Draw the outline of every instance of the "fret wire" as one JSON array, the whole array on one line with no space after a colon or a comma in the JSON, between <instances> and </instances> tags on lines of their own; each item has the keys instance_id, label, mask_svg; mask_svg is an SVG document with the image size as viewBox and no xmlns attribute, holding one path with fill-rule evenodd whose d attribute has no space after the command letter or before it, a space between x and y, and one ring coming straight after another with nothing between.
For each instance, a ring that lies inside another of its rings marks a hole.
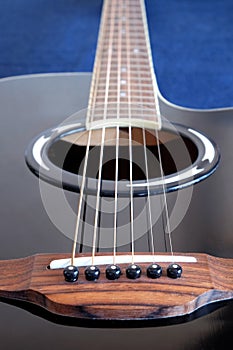
<instances>
[{"instance_id":1,"label":"fret wire","mask_svg":"<svg viewBox=\"0 0 233 350\"><path fill-rule=\"evenodd\" d=\"M146 63L144 61L142 65L142 62L141 64L137 64L134 62L131 63L130 71L133 71L132 67L133 69L134 67L134 70L138 68L136 67L139 67L146 72L148 72L148 64L144 64ZM106 68L106 61L104 62L102 62L101 67L102 69ZM117 64L117 62L113 62L113 67L116 68ZM126 62L123 62L123 67L126 66Z\"/></svg>"},{"instance_id":2,"label":"fret wire","mask_svg":"<svg viewBox=\"0 0 233 350\"><path fill-rule=\"evenodd\" d=\"M139 62L136 64L145 63L145 62L149 63L149 58L146 54L145 57L142 57L141 55L137 55L141 57L139 57L139 59L131 54L131 62ZM106 64L107 60L108 62L108 58L109 56L108 55L104 53L101 58L102 58L101 60L102 64ZM114 61L115 59L117 63L117 55L113 55L112 53L111 57L111 61ZM122 59L126 59L126 57L123 57L128 55L128 54L127 50L124 56L122 53Z\"/></svg>"},{"instance_id":3,"label":"fret wire","mask_svg":"<svg viewBox=\"0 0 233 350\"><path fill-rule=\"evenodd\" d=\"M145 40L145 36L141 34L137 33L136 33L133 31L131 31L130 34L130 39L136 39L134 38L141 40L141 41ZM108 33L107 32L103 38L101 38L101 41L107 40L105 41L109 40L110 37ZM121 33L122 35L122 31L121 29ZM125 37L123 34L123 38ZM123 27L122 29L124 29Z\"/></svg>"},{"instance_id":4,"label":"fret wire","mask_svg":"<svg viewBox=\"0 0 233 350\"><path fill-rule=\"evenodd\" d=\"M130 17L126 17L125 20L122 20L122 18L114 17L109 16L107 21L107 25L110 26L111 22L114 18L115 22L115 26L118 26L119 28L119 24L124 24L127 20L128 25L133 25L132 21L136 20L136 24L140 24L141 26L142 22L142 18L141 16L137 16L137 17L131 15ZM110 23L108 23L109 21Z\"/></svg>"},{"instance_id":5,"label":"fret wire","mask_svg":"<svg viewBox=\"0 0 233 350\"><path fill-rule=\"evenodd\" d=\"M135 54L132 53L131 55L129 54L131 57L131 59L130 59L132 63L136 63L140 65L141 64L146 64L148 68L150 61L150 60L148 56L138 54L137 56L140 58L137 58ZM107 65L108 60L108 56L107 54L103 54L101 58L102 65ZM112 54L111 56L111 60L113 64L117 64L118 59L118 55L116 54ZM126 64L126 57L128 53L127 52L124 54L122 54L122 64Z\"/></svg>"},{"instance_id":6,"label":"fret wire","mask_svg":"<svg viewBox=\"0 0 233 350\"><path fill-rule=\"evenodd\" d=\"M153 94L153 88L152 84L140 84L140 87L144 88L142 90L146 92L149 92L149 89L147 88L151 88ZM111 92L116 92L117 89L114 82L113 80L109 85L110 89L108 90L111 94ZM131 86L132 91L137 91L138 90L137 87L138 82L129 83ZM106 91L104 89L100 89L105 86L103 85L105 84L99 84L99 87L98 92ZM120 84L123 90L125 88L123 87L128 85L128 83L124 84ZM135 90L134 89L135 86Z\"/></svg>"},{"instance_id":7,"label":"fret wire","mask_svg":"<svg viewBox=\"0 0 233 350\"><path fill-rule=\"evenodd\" d=\"M148 71L148 65L143 64L137 65L138 64L133 64L131 65L130 74L133 73L135 73L137 68L139 68L144 72L142 73L147 73ZM116 68L116 67L113 68L111 73L115 74L118 71L114 69ZM101 70L101 74L106 74L104 69L104 65ZM123 65L121 66L126 68L124 63ZM132 68L133 65L133 70ZM123 72L126 73L128 72Z\"/></svg>"},{"instance_id":8,"label":"fret wire","mask_svg":"<svg viewBox=\"0 0 233 350\"><path fill-rule=\"evenodd\" d=\"M125 98L126 100L128 96L128 92L129 91L125 90L120 93L120 104L122 101L123 105L125 102ZM115 94L109 94L108 99L108 103L111 104L115 102L117 102L117 97L115 97ZM147 95L144 91L143 96L143 100L154 100L154 97L152 93L150 94L148 93ZM96 100L100 101L97 103L103 103L105 102L100 100L104 99L103 95L97 95L96 99L94 100L98 101ZM136 95L133 93L131 93L132 98L136 99L139 95L140 97L138 90Z\"/></svg>"},{"instance_id":9,"label":"fret wire","mask_svg":"<svg viewBox=\"0 0 233 350\"><path fill-rule=\"evenodd\" d=\"M153 92L149 90L141 90L143 94L143 98L145 99L149 98L154 98ZM109 97L109 99L116 101L118 100L116 93L118 91L113 91L108 93ZM128 85L124 88L126 89L121 89L121 92L119 96L120 98L120 100L125 98L127 94L127 89ZM132 94L131 92L132 97L136 98L137 97L139 93L138 90L131 90ZM101 93L97 93L96 99L99 99L104 98L104 94L100 92ZM108 102L110 102L109 100Z\"/></svg>"},{"instance_id":10,"label":"fret wire","mask_svg":"<svg viewBox=\"0 0 233 350\"><path fill-rule=\"evenodd\" d=\"M115 101L110 103L107 105L109 109L114 109L114 110L118 108L118 99L115 99ZM97 103L93 109L93 111L99 110L103 110L105 108L104 103L99 103L98 105ZM119 109L121 110L125 110L125 112L128 108L128 103L126 102L121 102L120 105ZM131 110L136 111L134 110L138 110L138 105L131 105ZM156 106L155 102L150 105L152 105ZM140 95L138 95L138 98L140 98ZM149 109L148 111L150 111Z\"/></svg>"},{"instance_id":11,"label":"fret wire","mask_svg":"<svg viewBox=\"0 0 233 350\"><path fill-rule=\"evenodd\" d=\"M154 102L154 95L153 97L147 96L145 96L144 99L146 101L153 100ZM125 97L121 97L121 102L125 103L126 102L128 101L128 97L126 95ZM98 100L100 102L98 102L99 104L104 103L104 99L99 97L98 98L97 96L96 101ZM109 102L108 100L109 103L116 102L117 100L117 98L113 99L115 98L109 98ZM138 95L137 95L133 96L132 96L134 100L135 98L136 102L139 97Z\"/></svg>"},{"instance_id":12,"label":"fret wire","mask_svg":"<svg viewBox=\"0 0 233 350\"><path fill-rule=\"evenodd\" d=\"M133 75L132 76L132 71L130 71L131 78L130 81L135 82L139 82L137 81L143 82L152 82L152 78L149 76L145 74L141 74L143 75L140 77L136 75L136 69L133 73ZM110 80L114 83L116 83L118 76L118 71L115 72L115 71L110 74ZM99 76L99 77L98 81L101 82L101 85L103 85L102 81L103 82L106 77L106 74L102 72ZM126 71L125 74L121 75L121 80L126 80L127 76ZM137 69L140 69L140 65L139 65ZM147 85L151 85L148 83L147 83Z\"/></svg>"},{"instance_id":13,"label":"fret wire","mask_svg":"<svg viewBox=\"0 0 233 350\"><path fill-rule=\"evenodd\" d=\"M127 14L129 15L124 14L120 16L118 16L112 15L114 16L109 15L106 22L114 20L114 26L123 24L127 23L127 25L130 24L132 24L132 20L135 19L135 22L139 22L141 25L141 21L142 17L141 14L138 14L134 15L131 13ZM116 11L116 8L115 9Z\"/></svg>"},{"instance_id":14,"label":"fret wire","mask_svg":"<svg viewBox=\"0 0 233 350\"><path fill-rule=\"evenodd\" d=\"M144 47L146 47L145 41L144 39L146 38L141 39L141 41L137 40L138 39L136 36L134 40L131 40L131 42L129 46L129 47L133 47L136 45L134 44ZM103 48L103 50L107 49L108 48L108 44L107 42L102 44ZM115 38L117 39L113 40L113 44L118 44L119 40L119 38ZM127 47L125 42L121 46L123 50L126 46Z\"/></svg>"},{"instance_id":15,"label":"fret wire","mask_svg":"<svg viewBox=\"0 0 233 350\"><path fill-rule=\"evenodd\" d=\"M135 85L129 84L125 84L123 89L121 85L121 93L127 93L127 89L128 85L131 85L131 91L133 95L138 94L138 90L140 89L136 89L136 85L134 84ZM154 97L153 90L151 89L146 89L146 87L142 88L144 87L142 85L141 91L142 91L145 98L148 97ZM109 98L113 98L114 96L117 100L117 96L115 96L117 92L117 90L113 89L108 91L109 97ZM103 90L98 90L96 98L100 97L101 98L104 92ZM124 95L121 96L124 97Z\"/></svg>"},{"instance_id":16,"label":"fret wire","mask_svg":"<svg viewBox=\"0 0 233 350\"><path fill-rule=\"evenodd\" d=\"M136 69L134 72L130 71L132 81L136 81L142 83L140 82L145 82L149 83L150 81L152 84L152 78L144 72L142 73L140 77L136 75ZM118 75L118 72L112 71L110 77L111 81L116 80ZM99 81L101 81L102 82L105 78L106 74L102 72L99 76ZM127 74L125 73L121 73L121 76L123 80L126 78Z\"/></svg>"},{"instance_id":17,"label":"fret wire","mask_svg":"<svg viewBox=\"0 0 233 350\"><path fill-rule=\"evenodd\" d=\"M128 46L122 49L121 50L120 52L123 57L128 55L128 53L131 57L133 55L137 58L139 55L141 59L142 56L145 56L145 58L148 58L148 54L144 51L143 50L139 50L138 47L139 45L135 45L131 45L131 47ZM102 58L106 56L107 58L108 56L108 50L107 48L103 48L101 55ZM111 57L118 56L118 48L113 48ZM137 52L135 50L136 48ZM138 46L136 47L134 46Z\"/></svg>"},{"instance_id":18,"label":"fret wire","mask_svg":"<svg viewBox=\"0 0 233 350\"><path fill-rule=\"evenodd\" d=\"M117 108L113 109L108 108L108 115L118 115L118 110ZM153 111L152 109L149 114L149 112L143 113L148 117L154 117L154 114L156 110L153 107ZM105 109L97 109L99 110L95 110L95 116L99 116L103 115L103 110ZM134 110L132 109L134 116L139 115L141 115L141 110ZM123 110L119 109L119 113L123 114L127 114L127 110L125 109ZM143 102L143 99L142 100Z\"/></svg>"},{"instance_id":19,"label":"fret wire","mask_svg":"<svg viewBox=\"0 0 233 350\"><path fill-rule=\"evenodd\" d=\"M122 114L126 114L127 110L126 108L120 108L121 104L119 102L119 108L117 107L114 108L110 107L107 108L108 112L108 116L111 115L118 115L118 113L122 115ZM147 110L146 113L144 111L144 115L146 115L148 117L154 117L156 110L156 105L152 106ZM95 118L97 116L103 115L104 108L97 108L99 109L94 109ZM141 108L139 109L135 109L131 108L132 111L135 116L137 115L141 115ZM141 100L143 103L143 98ZM120 115L119 116L120 118Z\"/></svg>"},{"instance_id":20,"label":"fret wire","mask_svg":"<svg viewBox=\"0 0 233 350\"><path fill-rule=\"evenodd\" d=\"M127 111L126 109L122 110L120 108L118 112L118 109L117 108L113 109L109 108L107 108L108 114L107 116L109 117L111 115L115 115L115 119L118 114L118 113L120 114L118 119L123 115L127 115ZM153 118L155 115L156 110L154 105L154 108L149 112L144 113L145 116L147 116L147 118ZM141 116L141 109L135 110L132 109L132 115L133 113L135 117L137 116ZM95 117L103 115L103 113L104 109L97 109L95 113ZM142 101L143 103L143 98Z\"/></svg>"},{"instance_id":21,"label":"fret wire","mask_svg":"<svg viewBox=\"0 0 233 350\"><path fill-rule=\"evenodd\" d=\"M141 29L139 30L143 29L143 27L141 23L139 24L135 24L135 22L130 23L128 24L129 26L129 30L127 31L131 34L133 32L135 32L135 29ZM116 26L115 31L116 31L115 35L119 30L120 33L120 29L123 27L121 26ZM107 22L105 28L108 27L110 27L110 25L111 21L109 24Z\"/></svg>"},{"instance_id":22,"label":"fret wire","mask_svg":"<svg viewBox=\"0 0 233 350\"><path fill-rule=\"evenodd\" d=\"M126 16L126 12L120 16L112 15L108 15L107 21L115 19L114 20L114 27L117 23L117 25L128 22L132 19L133 19L134 17L137 22L140 18L141 20L141 13L140 13L133 15L132 12L127 14ZM116 6L114 5L113 4L114 10L114 11L116 10ZM109 6L109 9L111 9L111 6Z\"/></svg>"}]
</instances>

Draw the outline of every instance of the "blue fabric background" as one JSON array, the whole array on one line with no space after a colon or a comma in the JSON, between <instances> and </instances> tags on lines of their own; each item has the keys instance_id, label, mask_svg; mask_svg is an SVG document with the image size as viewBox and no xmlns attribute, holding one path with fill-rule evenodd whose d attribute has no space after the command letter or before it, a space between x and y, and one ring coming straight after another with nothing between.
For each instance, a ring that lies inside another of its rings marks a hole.
<instances>
[{"instance_id":1,"label":"blue fabric background","mask_svg":"<svg viewBox=\"0 0 233 350\"><path fill-rule=\"evenodd\" d=\"M171 102L184 106L196 108L212 108L233 106L233 0L146 0L153 56L158 80L161 92ZM33 73L48 72L92 71L102 0L0 0L0 26L1 30L0 43L0 77Z\"/></svg>"}]
</instances>

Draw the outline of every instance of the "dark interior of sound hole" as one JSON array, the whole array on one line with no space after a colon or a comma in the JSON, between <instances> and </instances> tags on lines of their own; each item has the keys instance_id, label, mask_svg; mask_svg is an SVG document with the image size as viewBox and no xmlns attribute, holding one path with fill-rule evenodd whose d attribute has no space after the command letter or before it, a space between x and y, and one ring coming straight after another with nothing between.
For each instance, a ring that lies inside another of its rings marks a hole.
<instances>
[{"instance_id":1,"label":"dark interior of sound hole","mask_svg":"<svg viewBox=\"0 0 233 350\"><path fill-rule=\"evenodd\" d=\"M169 175L186 168L197 159L198 153L197 147L192 140L185 136L175 137L170 131L163 137L166 141L160 144L162 162L164 174ZM86 146L74 144L64 139L59 139L52 144L49 149L48 154L50 161L60 168L75 174L82 174L85 155L86 153ZM142 144L132 146L132 160L133 180L146 180L145 149ZM103 180L115 180L116 162L116 145L108 145L104 147L102 172L101 176ZM146 147L147 152L148 166L148 177L153 178L160 177L160 169L158 161L158 146L149 142ZM129 145L121 145L119 148L119 161L118 180L129 180L130 176ZM91 145L88 156L87 177L98 178L98 173L100 153L100 146L95 146Z\"/></svg>"}]
</instances>

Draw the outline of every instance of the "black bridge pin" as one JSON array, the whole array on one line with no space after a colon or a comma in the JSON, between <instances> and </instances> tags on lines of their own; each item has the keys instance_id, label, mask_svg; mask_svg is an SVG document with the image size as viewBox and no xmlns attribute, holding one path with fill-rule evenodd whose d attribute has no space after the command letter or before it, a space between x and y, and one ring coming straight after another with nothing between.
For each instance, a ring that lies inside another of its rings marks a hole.
<instances>
[{"instance_id":1,"label":"black bridge pin","mask_svg":"<svg viewBox=\"0 0 233 350\"><path fill-rule=\"evenodd\" d=\"M97 266L91 265L92 266L88 266L85 270L85 276L88 281L93 281L98 279L100 275L100 270Z\"/></svg>"},{"instance_id":2,"label":"black bridge pin","mask_svg":"<svg viewBox=\"0 0 233 350\"><path fill-rule=\"evenodd\" d=\"M149 266L148 265L147 272L147 277L150 278L155 279L161 277L162 273L162 267L158 264L154 263Z\"/></svg>"},{"instance_id":3,"label":"black bridge pin","mask_svg":"<svg viewBox=\"0 0 233 350\"><path fill-rule=\"evenodd\" d=\"M132 279L136 279L140 277L141 275L141 269L138 265L134 264L130 264L126 270L126 274L127 278Z\"/></svg>"},{"instance_id":4,"label":"black bridge pin","mask_svg":"<svg viewBox=\"0 0 233 350\"><path fill-rule=\"evenodd\" d=\"M114 264L110 265L108 265L106 269L106 278L110 280L115 280L119 278L121 274L121 270L119 266Z\"/></svg>"},{"instance_id":5,"label":"black bridge pin","mask_svg":"<svg viewBox=\"0 0 233 350\"><path fill-rule=\"evenodd\" d=\"M63 270L63 274L65 278L65 281L70 282L76 282L78 280L79 272L78 268L76 266L70 265L68 266Z\"/></svg>"},{"instance_id":6,"label":"black bridge pin","mask_svg":"<svg viewBox=\"0 0 233 350\"><path fill-rule=\"evenodd\" d=\"M181 277L182 273L182 267L179 265L175 263L173 263L169 265L167 269L167 276L174 279L179 278Z\"/></svg>"}]
</instances>

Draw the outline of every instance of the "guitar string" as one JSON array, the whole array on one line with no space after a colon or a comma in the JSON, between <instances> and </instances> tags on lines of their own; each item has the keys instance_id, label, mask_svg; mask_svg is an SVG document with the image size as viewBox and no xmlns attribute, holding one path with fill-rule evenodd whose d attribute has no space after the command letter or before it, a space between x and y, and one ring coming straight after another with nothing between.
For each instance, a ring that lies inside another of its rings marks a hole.
<instances>
[{"instance_id":1,"label":"guitar string","mask_svg":"<svg viewBox=\"0 0 233 350\"><path fill-rule=\"evenodd\" d=\"M75 253L76 249L78 232L78 228L80 219L81 211L81 205L83 200L83 196L86 174L87 162L90 144L91 134L91 129L88 135L88 142L86 151L84 168L83 175L83 179L81 187L79 205L75 233L73 249L72 256L72 262L74 262ZM132 264L134 260L134 243L133 218L133 189L130 185L130 196L131 202L130 203L131 208L130 212L131 218L131 230ZM173 255L173 252L171 238L171 233L169 219L168 209L165 190L164 181L162 180L163 184L163 190L165 207L167 222L167 227L169 235L169 238L172 255ZM132 186L132 128L130 124L129 133L129 143L130 165L130 183ZM161 161L161 155L160 146L158 140L158 133L156 129L156 135L158 146L158 150L160 161L160 165L161 177L163 178L163 169ZM130 102L130 87L128 83L128 101ZM105 127L102 136L102 141L103 141L105 136ZM131 110L129 106L129 119L131 119ZM95 221L95 231L97 226ZM129 56L127 60L129 64ZM101 142L102 147L103 146L103 142ZM98 188L100 186L98 183ZM93 241L95 242L95 237ZM127 36L129 41L128 34ZM131 66L128 64L129 67ZM102 158L102 156L99 157ZM98 191L99 194L99 188ZM129 68L128 70L129 73ZM102 149L101 151L102 154Z\"/></svg>"},{"instance_id":2,"label":"guitar string","mask_svg":"<svg viewBox=\"0 0 233 350\"><path fill-rule=\"evenodd\" d=\"M80 195L78 203L78 211L76 221L74 239L72 251L71 265L74 265L74 262L77 244L79 228L81 215L84 192L84 189L86 181L86 176L88 159L90 146L91 138L91 131L89 131L88 134L88 140L85 155L84 167L83 170L82 179L80 191Z\"/></svg>"},{"instance_id":3,"label":"guitar string","mask_svg":"<svg viewBox=\"0 0 233 350\"><path fill-rule=\"evenodd\" d=\"M98 224L99 216L100 194L101 187L102 181L102 170L103 164L104 146L105 140L106 128L105 125L102 129L100 155L99 161L97 190L96 201L95 217L94 222L93 241L92 244L92 265L94 265L95 252L96 248L96 239ZM107 69L106 78L106 85L104 105L103 118L103 120L106 120L107 116L108 105L109 95L109 87L111 68L111 60L113 49L114 51L113 44L113 38L115 22L115 17L113 17L113 19L110 23L109 34L108 57ZM111 17L113 8L114 8L113 3L111 7L110 5L108 8L110 7L109 13L109 17Z\"/></svg>"},{"instance_id":4,"label":"guitar string","mask_svg":"<svg viewBox=\"0 0 233 350\"><path fill-rule=\"evenodd\" d=\"M83 252L84 242L85 223L87 214L87 195L85 195L85 197L83 207L83 217L82 222L81 235L79 249L79 253L82 253Z\"/></svg>"},{"instance_id":5,"label":"guitar string","mask_svg":"<svg viewBox=\"0 0 233 350\"><path fill-rule=\"evenodd\" d=\"M101 249L101 231L100 233L101 225L102 207L103 203L101 199L101 195L100 197L100 201L98 214L98 218L97 229L98 227L96 234L96 253L99 253ZM101 192L102 190L102 182L101 180L100 191Z\"/></svg>"},{"instance_id":6,"label":"guitar string","mask_svg":"<svg viewBox=\"0 0 233 350\"><path fill-rule=\"evenodd\" d=\"M168 252L167 242L166 231L166 222L165 224L166 218L164 216L164 210L162 213L162 225L163 229L164 243L165 252ZM160 194L160 206L162 209L163 205L163 200Z\"/></svg>"},{"instance_id":7,"label":"guitar string","mask_svg":"<svg viewBox=\"0 0 233 350\"><path fill-rule=\"evenodd\" d=\"M162 194L164 203L165 215L166 217L167 231L169 238L170 249L172 257L172 261L174 262L174 257L172 241L169 214L165 184L165 179L162 162L160 143L159 137L158 130L159 129L155 128L155 132L158 152L159 164L160 171L162 182ZM141 9L143 17L143 22L146 39L147 49L148 47L148 52L150 53L151 63L151 69L153 70L152 56L151 52L147 22L146 16L146 12L144 0L140 0ZM156 119L161 118L161 114L160 109L158 95L158 87L155 74L154 75L154 89L155 95L156 115ZM161 210L163 213L163 209L161 206ZM165 246L166 244L166 239L165 241Z\"/></svg>"},{"instance_id":8,"label":"guitar string","mask_svg":"<svg viewBox=\"0 0 233 350\"><path fill-rule=\"evenodd\" d=\"M153 233L152 217L151 196L150 188L149 183L148 159L147 155L146 138L146 134L145 127L143 127L142 130L143 142L143 146L145 162L145 172L147 184L147 194L146 205L148 205L148 209L147 222L149 218L149 230L148 241L150 236L150 242L148 242L148 245L149 249L151 249L153 260L155 260L155 249ZM142 91L140 88L139 95L140 93L141 109L142 116L144 116L144 105L142 95ZM140 81L144 81L141 75L141 71L139 68L139 55L137 55L138 66L137 67L137 74ZM133 19L134 23L135 21L135 16ZM134 14L136 14L136 12L134 9ZM141 84L138 85L141 86Z\"/></svg>"},{"instance_id":9,"label":"guitar string","mask_svg":"<svg viewBox=\"0 0 233 350\"><path fill-rule=\"evenodd\" d=\"M150 198L151 194L149 182L148 165L148 161L146 143L146 137L145 128L143 128L143 145L144 149L145 165L146 174L147 186L147 190L148 206L149 224L149 228L151 243L151 251L153 259L154 261L155 259L155 249L153 232L152 217L151 199Z\"/></svg>"},{"instance_id":10,"label":"guitar string","mask_svg":"<svg viewBox=\"0 0 233 350\"><path fill-rule=\"evenodd\" d=\"M172 241L169 214L167 199L167 197L165 187L165 178L162 163L161 151L159 138L158 134L158 130L156 128L156 136L158 151L159 161L160 171L162 182L162 187L163 191L162 192L164 203L165 214L166 218L167 232L168 233L170 249L172 257L172 261L174 262L174 257Z\"/></svg>"},{"instance_id":11,"label":"guitar string","mask_svg":"<svg viewBox=\"0 0 233 350\"><path fill-rule=\"evenodd\" d=\"M130 175L129 173L130 181L130 216L131 238L131 248L132 260L132 264L134 264L134 253L135 249L134 234L134 210L133 189L133 166L132 161L133 163L132 146L132 136L131 107L131 76L130 78L131 65L129 51L127 48L127 92L128 106L129 128L128 138L129 144L129 169ZM127 20L126 22L126 45L129 49L130 48L129 24L128 26L127 24ZM127 9L126 13L129 18L129 11Z\"/></svg>"},{"instance_id":12,"label":"guitar string","mask_svg":"<svg viewBox=\"0 0 233 350\"><path fill-rule=\"evenodd\" d=\"M103 155L104 151L105 133L106 129L104 126L102 129L101 139L100 154L99 162L98 175L97 189L96 200L95 216L94 221L93 242L92 240L92 265L94 265L94 261L96 246L96 241L97 233L99 218L100 195L100 194L102 179L102 175Z\"/></svg>"},{"instance_id":13,"label":"guitar string","mask_svg":"<svg viewBox=\"0 0 233 350\"><path fill-rule=\"evenodd\" d=\"M117 264L116 263L116 255L117 237L117 222L118 204L118 181L119 169L118 171L119 165L119 126L117 126L116 129L116 152L115 171L115 186L114 205L114 228L113 247L113 265Z\"/></svg>"},{"instance_id":14,"label":"guitar string","mask_svg":"<svg viewBox=\"0 0 233 350\"><path fill-rule=\"evenodd\" d=\"M117 234L117 225L118 203L118 186L119 164L119 142L120 132L119 125L117 125L116 130L116 149L115 170L115 186L114 191L115 189L114 202L114 223L113 244L113 265L117 264L116 263L116 256ZM122 37L121 33L123 28L122 25L120 29L118 26L118 73L117 80L118 78L117 89L117 119L121 118L120 117L120 109L121 103L120 98L120 94L121 88L120 90L121 82L121 53ZM120 11L120 5L118 8L118 18L122 15L122 11Z\"/></svg>"},{"instance_id":15,"label":"guitar string","mask_svg":"<svg viewBox=\"0 0 233 350\"><path fill-rule=\"evenodd\" d=\"M75 256L76 252L80 223L81 214L83 202L85 183L86 185L86 176L89 153L91 142L92 133L92 129L88 129L88 137L85 155L84 162L80 192L78 204L78 209L75 226L74 238L73 243L71 260L71 264L74 265ZM92 83L90 94L90 98L87 111L90 120L89 124L93 121L94 115L94 104L93 104L96 99L97 90L96 85L96 80L98 79L100 72L99 55L97 55L94 66L93 78ZM104 31L104 25L106 14L105 8L106 6L106 2L104 2L103 9L100 26L100 33L99 38L97 44L97 52L100 52L99 48L101 45L102 36Z\"/></svg>"}]
</instances>

